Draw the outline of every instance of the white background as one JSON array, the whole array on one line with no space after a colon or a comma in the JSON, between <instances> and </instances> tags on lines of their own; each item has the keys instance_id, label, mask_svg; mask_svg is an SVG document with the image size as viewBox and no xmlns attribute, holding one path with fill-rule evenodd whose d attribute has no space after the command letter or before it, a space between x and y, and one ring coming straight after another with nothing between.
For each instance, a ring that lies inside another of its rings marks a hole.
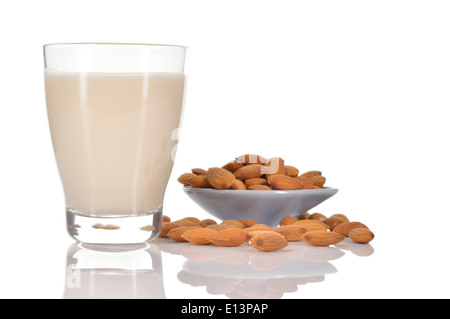
<instances>
[{"instance_id":1,"label":"white background","mask_svg":"<svg viewBox=\"0 0 450 319\"><path fill-rule=\"evenodd\" d=\"M338 271L321 282L300 286L298 291L284 294L283 298L449 298L449 289L449 168L450 4L446 1L283 1L199 1L151 1L123 0L31 1L4 1L0 3L0 128L1 148L0 163L0 298L62 298L64 289L67 250L73 242L65 232L64 200L49 136L44 93L42 44L59 42L130 42L179 44L189 46L186 68L188 83L182 132L175 164L166 194L165 213L173 218L191 216L210 217L186 197L175 178L194 167L220 166L242 153L255 153L267 157L280 156L301 170L320 169L327 178L327 185L339 188L341 192L314 210L327 215L341 213L367 224L375 233L372 256L361 258L349 253L333 262ZM166 298L221 298L225 296L208 294L204 287L193 287L176 279L185 257L162 252Z\"/></svg>"}]
</instances>

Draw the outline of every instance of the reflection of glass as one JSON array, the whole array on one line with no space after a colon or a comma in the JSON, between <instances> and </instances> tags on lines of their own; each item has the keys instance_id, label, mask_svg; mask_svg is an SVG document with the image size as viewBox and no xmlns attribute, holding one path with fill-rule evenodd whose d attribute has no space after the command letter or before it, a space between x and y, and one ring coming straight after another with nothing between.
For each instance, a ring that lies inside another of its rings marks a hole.
<instances>
[{"instance_id":1,"label":"reflection of glass","mask_svg":"<svg viewBox=\"0 0 450 319\"><path fill-rule=\"evenodd\" d=\"M176 139L173 134L179 128L182 111L185 79L183 73L185 48L180 46L160 45L83 43L85 44L52 44L44 46L45 68L45 82L48 118L56 160L65 195L67 222L70 235L81 242L122 244L146 242L155 238L160 230L163 200L166 187L173 164L173 156Z\"/></svg>"},{"instance_id":2,"label":"reflection of glass","mask_svg":"<svg viewBox=\"0 0 450 319\"><path fill-rule=\"evenodd\" d=\"M267 253L257 251L252 247L246 244L238 247L219 247L211 245L205 246L194 245L189 243L175 243L167 239L158 238L156 242L163 252L182 255L188 259L184 264L182 269L178 274L178 278L181 282L194 286L205 286L208 293L214 295L225 295L230 298L237 299L281 298L283 294L297 291L299 285L324 281L326 275L336 273L337 269L329 262L345 256L345 252L336 247L314 247L302 242L290 242L289 246L279 251ZM370 245L361 245L345 240L342 244L345 250L357 250L359 254L368 256L374 251Z\"/></svg>"},{"instance_id":3,"label":"reflection of glass","mask_svg":"<svg viewBox=\"0 0 450 319\"><path fill-rule=\"evenodd\" d=\"M64 299L165 299L160 249L154 244L148 244L114 246L78 244L73 244L68 250Z\"/></svg>"}]
</instances>

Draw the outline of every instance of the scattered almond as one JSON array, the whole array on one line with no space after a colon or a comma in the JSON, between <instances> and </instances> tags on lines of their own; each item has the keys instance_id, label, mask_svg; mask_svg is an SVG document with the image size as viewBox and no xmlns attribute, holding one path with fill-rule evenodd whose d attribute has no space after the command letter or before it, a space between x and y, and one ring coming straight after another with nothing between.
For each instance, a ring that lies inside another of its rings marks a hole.
<instances>
[{"instance_id":1,"label":"scattered almond","mask_svg":"<svg viewBox=\"0 0 450 319\"><path fill-rule=\"evenodd\" d=\"M327 219L325 215L318 213L310 214L306 212L298 217L286 216L280 222L280 226L275 228L259 223L252 219L224 220L219 224L211 219L200 220L195 217L187 217L174 221L163 221L161 229L160 237L166 237L179 242L187 241L199 245L213 244L219 246L239 246L248 240L251 246L261 251L273 251L278 250L286 246L288 242L303 240L307 243L314 246L327 246L337 244L347 237L347 236L357 243L366 244L373 240L374 235L367 226L359 222L344 222L348 218L341 214L336 214ZM92 228L112 230L119 228L114 225L95 224ZM152 225L141 227L141 230L150 231L154 230ZM167 216L166 220L171 220Z\"/></svg>"},{"instance_id":2,"label":"scattered almond","mask_svg":"<svg viewBox=\"0 0 450 319\"><path fill-rule=\"evenodd\" d=\"M204 219L200 221L199 221L198 225L202 227L206 227L210 225L216 224L218 223L214 220L210 219Z\"/></svg>"},{"instance_id":3,"label":"scattered almond","mask_svg":"<svg viewBox=\"0 0 450 319\"><path fill-rule=\"evenodd\" d=\"M272 230L256 230L248 232L248 234L247 234L249 239L250 239L257 235L264 233L271 233L276 234L280 236L284 236L279 233Z\"/></svg>"},{"instance_id":4,"label":"scattered almond","mask_svg":"<svg viewBox=\"0 0 450 319\"><path fill-rule=\"evenodd\" d=\"M213 229L217 231L220 231L225 229L236 228L231 225L225 224L212 224L205 227L206 228Z\"/></svg>"},{"instance_id":5,"label":"scattered almond","mask_svg":"<svg viewBox=\"0 0 450 319\"><path fill-rule=\"evenodd\" d=\"M325 246L334 245L340 242L346 238L342 235L337 233L332 232L318 231L309 231L304 234L302 238L305 242L311 245L316 246Z\"/></svg>"},{"instance_id":6,"label":"scattered almond","mask_svg":"<svg viewBox=\"0 0 450 319\"><path fill-rule=\"evenodd\" d=\"M245 228L253 226L259 223L251 219L239 219L237 220L243 224Z\"/></svg>"},{"instance_id":7,"label":"scattered almond","mask_svg":"<svg viewBox=\"0 0 450 319\"><path fill-rule=\"evenodd\" d=\"M321 221L316 219L307 219L305 220L298 220L293 224L296 225L301 226L307 228L305 227L314 226L321 227L317 230L324 228L322 229L328 230L329 228L330 227Z\"/></svg>"},{"instance_id":8,"label":"scattered almond","mask_svg":"<svg viewBox=\"0 0 450 319\"><path fill-rule=\"evenodd\" d=\"M163 222L162 224L161 231L159 237L167 238L167 235L170 230L177 227L186 226L181 223L175 222Z\"/></svg>"},{"instance_id":9,"label":"scattered almond","mask_svg":"<svg viewBox=\"0 0 450 319\"><path fill-rule=\"evenodd\" d=\"M235 228L239 228L241 229L245 228L244 224L243 224L237 220L226 220L222 221L222 224L226 224L231 226Z\"/></svg>"},{"instance_id":10,"label":"scattered almond","mask_svg":"<svg viewBox=\"0 0 450 319\"><path fill-rule=\"evenodd\" d=\"M261 251L266 252L276 251L285 247L288 245L288 241L282 236L270 233L262 233L255 236L250 239L249 244L253 247Z\"/></svg>"},{"instance_id":11,"label":"scattered almond","mask_svg":"<svg viewBox=\"0 0 450 319\"><path fill-rule=\"evenodd\" d=\"M174 223L182 224L184 226L197 226L198 224L199 223L194 220L192 220L188 218L184 218L179 220L174 221Z\"/></svg>"},{"instance_id":12,"label":"scattered almond","mask_svg":"<svg viewBox=\"0 0 450 319\"><path fill-rule=\"evenodd\" d=\"M181 236L188 230L197 228L201 228L201 226L180 226L182 227L177 227L172 229L168 232L167 237L173 240L181 242L186 241L188 241Z\"/></svg>"},{"instance_id":13,"label":"scattered almond","mask_svg":"<svg viewBox=\"0 0 450 319\"><path fill-rule=\"evenodd\" d=\"M301 214L296 218L299 220L300 220L309 219L307 218L311 215L310 214L309 212L305 212Z\"/></svg>"},{"instance_id":14,"label":"scattered almond","mask_svg":"<svg viewBox=\"0 0 450 319\"><path fill-rule=\"evenodd\" d=\"M332 218L341 218L339 219L343 220L343 222L350 222L350 220L343 214L335 214L329 217Z\"/></svg>"},{"instance_id":15,"label":"scattered almond","mask_svg":"<svg viewBox=\"0 0 450 319\"><path fill-rule=\"evenodd\" d=\"M279 223L280 226L289 225L293 224L298 220L295 217L291 216L286 216L284 217L283 217Z\"/></svg>"},{"instance_id":16,"label":"scattered almond","mask_svg":"<svg viewBox=\"0 0 450 319\"><path fill-rule=\"evenodd\" d=\"M344 220L338 217L331 217L321 221L324 223L328 226L329 226L330 230L334 230L334 228L338 225L345 222L344 221Z\"/></svg>"},{"instance_id":17,"label":"scattered almond","mask_svg":"<svg viewBox=\"0 0 450 319\"><path fill-rule=\"evenodd\" d=\"M197 218L195 217L185 217L180 220L188 220L193 222L197 224L201 221Z\"/></svg>"},{"instance_id":18,"label":"scattered almond","mask_svg":"<svg viewBox=\"0 0 450 319\"><path fill-rule=\"evenodd\" d=\"M231 228L229 229L222 230L213 233L206 238L209 242L217 246L233 247L238 246L242 244L247 241L247 233L241 229L237 228Z\"/></svg>"},{"instance_id":19,"label":"scattered almond","mask_svg":"<svg viewBox=\"0 0 450 319\"><path fill-rule=\"evenodd\" d=\"M263 224L256 224L250 227L242 229L247 233L252 232L250 231L261 230L270 230L271 232L272 228L270 226Z\"/></svg>"},{"instance_id":20,"label":"scattered almond","mask_svg":"<svg viewBox=\"0 0 450 319\"><path fill-rule=\"evenodd\" d=\"M349 234L353 229L358 228L364 228L368 229L368 227L362 223L358 222L345 222L347 223L342 223L336 226L333 231L334 232L342 235L348 237Z\"/></svg>"},{"instance_id":21,"label":"scattered almond","mask_svg":"<svg viewBox=\"0 0 450 319\"><path fill-rule=\"evenodd\" d=\"M322 222L328 218L324 215L320 213L314 213L312 214L307 218L310 219L314 219L322 221Z\"/></svg>"},{"instance_id":22,"label":"scattered almond","mask_svg":"<svg viewBox=\"0 0 450 319\"><path fill-rule=\"evenodd\" d=\"M279 233L285 237L288 242L293 241L298 241L302 239L303 234L307 232L305 228L300 226L292 225L286 225L284 226L280 226L274 229L275 232Z\"/></svg>"},{"instance_id":23,"label":"scattered almond","mask_svg":"<svg viewBox=\"0 0 450 319\"><path fill-rule=\"evenodd\" d=\"M374 239L375 236L374 236L373 232L366 228L355 228L349 232L348 237L354 241L361 244L366 244L370 242Z\"/></svg>"},{"instance_id":24,"label":"scattered almond","mask_svg":"<svg viewBox=\"0 0 450 319\"><path fill-rule=\"evenodd\" d=\"M190 242L199 245L206 245L211 243L206 239L206 238L212 234L217 232L216 230L209 228L196 228L188 230L181 235L181 237Z\"/></svg>"}]
</instances>

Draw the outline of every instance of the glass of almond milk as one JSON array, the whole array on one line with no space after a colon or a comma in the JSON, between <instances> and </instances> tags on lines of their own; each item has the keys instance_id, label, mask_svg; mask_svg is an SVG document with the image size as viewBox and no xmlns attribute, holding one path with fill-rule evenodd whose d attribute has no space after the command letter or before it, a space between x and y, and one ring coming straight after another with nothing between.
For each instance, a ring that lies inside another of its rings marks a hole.
<instances>
[{"instance_id":1,"label":"glass of almond milk","mask_svg":"<svg viewBox=\"0 0 450 319\"><path fill-rule=\"evenodd\" d=\"M65 195L68 234L80 242L103 244L130 244L148 242L159 235L162 218L162 208L164 195L173 164L178 129L181 119L185 86L184 65L186 48L182 46L166 45L97 43L66 43L44 45L46 102L51 136L58 169Z\"/></svg>"}]
</instances>

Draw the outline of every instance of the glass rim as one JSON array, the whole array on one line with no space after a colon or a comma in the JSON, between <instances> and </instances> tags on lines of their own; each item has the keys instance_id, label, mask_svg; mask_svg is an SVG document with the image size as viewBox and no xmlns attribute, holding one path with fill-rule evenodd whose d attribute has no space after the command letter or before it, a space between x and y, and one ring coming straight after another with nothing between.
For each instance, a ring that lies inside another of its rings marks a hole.
<instances>
[{"instance_id":1,"label":"glass rim","mask_svg":"<svg viewBox=\"0 0 450 319\"><path fill-rule=\"evenodd\" d=\"M43 45L43 48L60 46L62 47L67 46L85 46L90 45L97 46L115 46L130 47L134 46L151 47L168 47L184 49L185 50L189 48L189 47L181 45L167 44L162 44L140 43L136 43L102 42L69 42L67 43L51 43Z\"/></svg>"}]
</instances>

